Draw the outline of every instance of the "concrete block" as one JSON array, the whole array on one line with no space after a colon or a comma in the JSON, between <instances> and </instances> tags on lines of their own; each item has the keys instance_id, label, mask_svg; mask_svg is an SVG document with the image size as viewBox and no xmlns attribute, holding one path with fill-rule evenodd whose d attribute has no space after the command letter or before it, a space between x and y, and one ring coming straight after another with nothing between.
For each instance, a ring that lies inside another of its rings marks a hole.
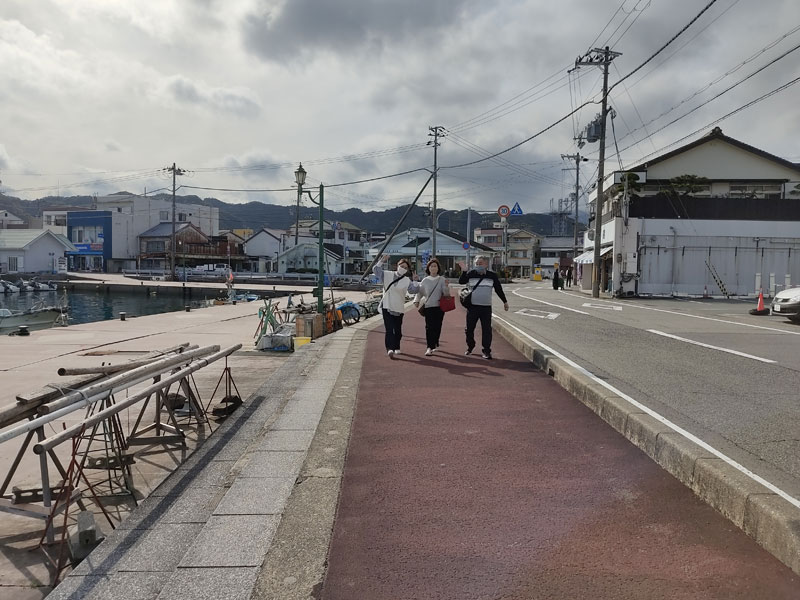
<instances>
[{"instance_id":1,"label":"concrete block","mask_svg":"<svg viewBox=\"0 0 800 600\"><path fill-rule=\"evenodd\" d=\"M584 395L582 402L593 411L598 414L600 413L600 408L604 403L606 398L613 395L608 389L596 383L592 382L587 385L584 389Z\"/></svg>"},{"instance_id":2,"label":"concrete block","mask_svg":"<svg viewBox=\"0 0 800 600\"><path fill-rule=\"evenodd\" d=\"M158 597L159 600L249 600L258 574L258 568L252 567L226 568L183 568L176 571L164 587Z\"/></svg>"},{"instance_id":3,"label":"concrete block","mask_svg":"<svg viewBox=\"0 0 800 600\"><path fill-rule=\"evenodd\" d=\"M305 452L279 452L255 452L248 455L248 463L242 470L240 477L245 478L296 478L304 461L306 454Z\"/></svg>"},{"instance_id":4,"label":"concrete block","mask_svg":"<svg viewBox=\"0 0 800 600\"><path fill-rule=\"evenodd\" d=\"M151 530L135 545L130 550L116 566L116 571L135 572L168 572L176 569L180 560L198 535L204 525L198 523L188 524L159 524L158 528Z\"/></svg>"},{"instance_id":5,"label":"concrete block","mask_svg":"<svg viewBox=\"0 0 800 600\"><path fill-rule=\"evenodd\" d=\"M763 494L769 490L762 486L720 459L699 458L695 463L693 483L691 487L698 496L720 512L740 528L744 528L748 497L752 494Z\"/></svg>"},{"instance_id":6,"label":"concrete block","mask_svg":"<svg viewBox=\"0 0 800 600\"><path fill-rule=\"evenodd\" d=\"M776 494L767 493L765 494L753 494L748 498L743 529L763 547L800 576L800 509L790 503Z\"/></svg>"},{"instance_id":7,"label":"concrete block","mask_svg":"<svg viewBox=\"0 0 800 600\"><path fill-rule=\"evenodd\" d=\"M691 488L694 477L695 462L701 458L715 458L712 454L686 438L677 432L665 432L659 434L656 444L654 459L660 465L685 485Z\"/></svg>"},{"instance_id":8,"label":"concrete block","mask_svg":"<svg viewBox=\"0 0 800 600\"><path fill-rule=\"evenodd\" d=\"M640 411L627 401L617 396L611 395L604 398L598 413L601 418L619 432L624 434L627 420L629 415Z\"/></svg>"},{"instance_id":9,"label":"concrete block","mask_svg":"<svg viewBox=\"0 0 800 600\"><path fill-rule=\"evenodd\" d=\"M261 565L273 539L280 517L276 515L231 515L212 517L204 527L179 564L179 568L194 567L257 567Z\"/></svg>"},{"instance_id":10,"label":"concrete block","mask_svg":"<svg viewBox=\"0 0 800 600\"><path fill-rule=\"evenodd\" d=\"M655 460L658 436L661 434L672 432L673 430L655 418L645 413L630 413L626 422L624 435L630 441L646 453L646 454Z\"/></svg>"},{"instance_id":11,"label":"concrete block","mask_svg":"<svg viewBox=\"0 0 800 600\"><path fill-rule=\"evenodd\" d=\"M238 478L225 495L214 512L214 516L225 515L258 515L281 514L295 483L295 478Z\"/></svg>"}]
</instances>

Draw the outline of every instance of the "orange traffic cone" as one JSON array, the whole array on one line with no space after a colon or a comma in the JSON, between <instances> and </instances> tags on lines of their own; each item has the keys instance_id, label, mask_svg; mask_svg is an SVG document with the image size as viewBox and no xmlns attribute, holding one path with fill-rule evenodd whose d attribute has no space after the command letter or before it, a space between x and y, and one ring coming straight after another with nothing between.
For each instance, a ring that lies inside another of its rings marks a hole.
<instances>
[{"instance_id":1,"label":"orange traffic cone","mask_svg":"<svg viewBox=\"0 0 800 600\"><path fill-rule=\"evenodd\" d=\"M762 290L759 293L757 308L756 309L752 309L748 312L752 315L756 315L761 316L770 314L770 309L764 307L763 294Z\"/></svg>"}]
</instances>

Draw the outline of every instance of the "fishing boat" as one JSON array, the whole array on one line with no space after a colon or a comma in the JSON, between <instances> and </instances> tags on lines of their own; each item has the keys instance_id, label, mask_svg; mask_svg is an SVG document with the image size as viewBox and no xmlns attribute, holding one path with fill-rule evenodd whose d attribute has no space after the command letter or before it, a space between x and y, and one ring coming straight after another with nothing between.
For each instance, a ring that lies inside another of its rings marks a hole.
<instances>
[{"instance_id":1,"label":"fishing boat","mask_svg":"<svg viewBox=\"0 0 800 600\"><path fill-rule=\"evenodd\" d=\"M34 278L27 283L33 287L35 291L43 292L50 291L57 291L57 284L51 281L45 282L41 282Z\"/></svg>"},{"instance_id":2,"label":"fishing boat","mask_svg":"<svg viewBox=\"0 0 800 600\"><path fill-rule=\"evenodd\" d=\"M20 290L18 291L24 292L35 291L35 287L28 281L20 279L14 284Z\"/></svg>"},{"instance_id":3,"label":"fishing boat","mask_svg":"<svg viewBox=\"0 0 800 600\"><path fill-rule=\"evenodd\" d=\"M20 291L18 287L4 280L0 280L0 293L12 293Z\"/></svg>"},{"instance_id":4,"label":"fishing boat","mask_svg":"<svg viewBox=\"0 0 800 600\"><path fill-rule=\"evenodd\" d=\"M51 327L58 323L66 324L65 321L66 314L61 307L53 306L46 307L34 307L24 311L15 311L5 308L0 308L0 334L6 334L18 329L21 326L25 326L31 329L42 329Z\"/></svg>"}]
</instances>

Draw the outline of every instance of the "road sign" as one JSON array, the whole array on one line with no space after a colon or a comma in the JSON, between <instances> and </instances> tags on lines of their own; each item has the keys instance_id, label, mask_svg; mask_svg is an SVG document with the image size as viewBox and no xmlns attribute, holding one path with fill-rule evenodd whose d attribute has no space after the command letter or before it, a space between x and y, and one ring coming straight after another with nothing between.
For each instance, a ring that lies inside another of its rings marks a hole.
<instances>
[{"instance_id":1,"label":"road sign","mask_svg":"<svg viewBox=\"0 0 800 600\"><path fill-rule=\"evenodd\" d=\"M498 208L498 212L497 210L499 216L504 218L510 215L510 208L506 205L502 205Z\"/></svg>"},{"instance_id":2,"label":"road sign","mask_svg":"<svg viewBox=\"0 0 800 600\"><path fill-rule=\"evenodd\" d=\"M468 250L470 249L470 245L468 242L464 242L462 245L462 247L464 250Z\"/></svg>"},{"instance_id":3,"label":"road sign","mask_svg":"<svg viewBox=\"0 0 800 600\"><path fill-rule=\"evenodd\" d=\"M523 212L518 202L517 202L512 209L509 214L513 216L522 216Z\"/></svg>"},{"instance_id":4,"label":"road sign","mask_svg":"<svg viewBox=\"0 0 800 600\"><path fill-rule=\"evenodd\" d=\"M560 316L560 313L556 313L527 308L525 308L515 312L524 316L534 317L543 319L554 320Z\"/></svg>"}]
</instances>

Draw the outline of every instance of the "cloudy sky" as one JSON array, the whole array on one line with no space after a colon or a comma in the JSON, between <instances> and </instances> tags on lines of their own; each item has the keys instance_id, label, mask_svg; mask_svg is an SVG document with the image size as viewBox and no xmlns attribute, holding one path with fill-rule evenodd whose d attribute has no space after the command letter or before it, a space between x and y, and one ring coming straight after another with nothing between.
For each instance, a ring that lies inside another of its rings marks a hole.
<instances>
[{"instance_id":1,"label":"cloudy sky","mask_svg":"<svg viewBox=\"0 0 800 600\"><path fill-rule=\"evenodd\" d=\"M636 68L698 14L708 0L237 0L1 0L0 15L0 192L28 199L51 195L104 194L122 190L139 193L171 186L171 177L162 169L175 163L185 171L180 192L238 202L294 203L294 169L302 160L310 184L326 183L326 205L337 210L356 205L366 210L399 206L413 199L429 175L424 171L348 186L333 185L433 167L429 125L445 128L439 151L438 207L491 209L518 201L525 212L548 212L552 200L568 195L575 178L559 155L576 153L575 137L599 110L597 102L499 158L452 169L516 145L559 120L583 102L600 100L601 70L589 65L568 74L578 56L604 44L621 53L610 68L611 85ZM620 158L609 139L607 171L635 163L706 133L717 119L800 77L800 12L798 0L718 0L685 32L651 62L610 91ZM773 95L719 123L725 133L784 158L800 162L800 84ZM582 183L588 187L596 176L598 144L587 144L581 152L591 159L582 166ZM711 99L766 65L763 70L717 98ZM432 201L432 184L420 202Z\"/></svg>"}]
</instances>

